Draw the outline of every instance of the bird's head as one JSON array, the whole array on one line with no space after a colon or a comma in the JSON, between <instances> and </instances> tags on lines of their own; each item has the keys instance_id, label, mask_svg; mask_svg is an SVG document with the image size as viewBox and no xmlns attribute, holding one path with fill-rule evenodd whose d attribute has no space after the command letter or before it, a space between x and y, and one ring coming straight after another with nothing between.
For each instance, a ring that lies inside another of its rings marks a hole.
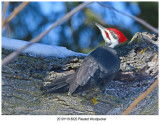
<instances>
[{"instance_id":1,"label":"bird's head","mask_svg":"<svg viewBox=\"0 0 160 124\"><path fill-rule=\"evenodd\" d=\"M105 41L105 44L110 47L113 48L116 46L121 44L127 41L127 39L122 32L114 28L105 28L99 24L97 23L95 23L95 24L100 30L103 37Z\"/></svg>"}]
</instances>

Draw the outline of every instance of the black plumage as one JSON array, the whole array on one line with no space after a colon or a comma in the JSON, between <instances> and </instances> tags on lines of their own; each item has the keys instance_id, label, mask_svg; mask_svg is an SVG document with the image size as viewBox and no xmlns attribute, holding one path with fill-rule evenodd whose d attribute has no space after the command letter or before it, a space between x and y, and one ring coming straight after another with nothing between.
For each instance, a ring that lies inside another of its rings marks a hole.
<instances>
[{"instance_id":1,"label":"black plumage","mask_svg":"<svg viewBox=\"0 0 160 124\"><path fill-rule=\"evenodd\" d=\"M78 87L82 87L82 88L86 86L89 87L100 86L105 87L105 85L111 82L117 73L120 67L120 60L118 56L116 51L114 49L107 46L102 46L97 48L87 56L84 60L82 64L79 68L75 73L61 78L54 81L48 86L41 88L45 90L45 93L51 92L64 88L69 88L68 94L72 94Z\"/></svg>"}]
</instances>

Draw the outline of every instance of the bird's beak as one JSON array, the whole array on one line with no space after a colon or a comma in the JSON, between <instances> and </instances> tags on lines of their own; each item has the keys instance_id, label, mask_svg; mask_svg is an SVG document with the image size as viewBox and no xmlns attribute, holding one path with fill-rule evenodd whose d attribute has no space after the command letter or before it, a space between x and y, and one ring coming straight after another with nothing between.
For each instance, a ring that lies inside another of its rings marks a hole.
<instances>
[{"instance_id":1,"label":"bird's beak","mask_svg":"<svg viewBox=\"0 0 160 124\"><path fill-rule=\"evenodd\" d=\"M108 39L109 36L109 34L107 38L106 36L106 33L104 32L110 33L106 28L95 22L95 24L100 30L104 40L105 40L105 44L108 45L111 43L109 38Z\"/></svg>"},{"instance_id":2,"label":"bird's beak","mask_svg":"<svg viewBox=\"0 0 160 124\"><path fill-rule=\"evenodd\" d=\"M99 24L95 22L95 25L101 30L105 31L105 28Z\"/></svg>"}]
</instances>

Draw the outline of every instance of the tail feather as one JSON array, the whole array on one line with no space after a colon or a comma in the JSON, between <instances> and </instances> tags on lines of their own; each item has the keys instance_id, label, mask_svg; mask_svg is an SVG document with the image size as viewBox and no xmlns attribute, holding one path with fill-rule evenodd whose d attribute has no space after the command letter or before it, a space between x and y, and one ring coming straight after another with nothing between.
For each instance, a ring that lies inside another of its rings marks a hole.
<instances>
[{"instance_id":1,"label":"tail feather","mask_svg":"<svg viewBox=\"0 0 160 124\"><path fill-rule=\"evenodd\" d=\"M44 86L41 87L41 90L46 90L55 86L58 85L66 83L66 79L67 79L69 75L62 77L54 80L53 82L48 85Z\"/></svg>"},{"instance_id":2,"label":"tail feather","mask_svg":"<svg viewBox=\"0 0 160 124\"><path fill-rule=\"evenodd\" d=\"M56 92L57 90L61 90L61 88L65 88L69 85L67 83L63 83L60 85L58 85L46 90L43 94L47 94L52 92ZM68 88L67 87L67 89L68 89Z\"/></svg>"},{"instance_id":3,"label":"tail feather","mask_svg":"<svg viewBox=\"0 0 160 124\"><path fill-rule=\"evenodd\" d=\"M41 89L42 90L44 90L44 93L42 94L45 94L53 92L65 91L69 89L69 84L72 79L73 75L74 74L69 74L71 75L64 76L60 78L56 79L50 84L46 86L42 86Z\"/></svg>"}]
</instances>

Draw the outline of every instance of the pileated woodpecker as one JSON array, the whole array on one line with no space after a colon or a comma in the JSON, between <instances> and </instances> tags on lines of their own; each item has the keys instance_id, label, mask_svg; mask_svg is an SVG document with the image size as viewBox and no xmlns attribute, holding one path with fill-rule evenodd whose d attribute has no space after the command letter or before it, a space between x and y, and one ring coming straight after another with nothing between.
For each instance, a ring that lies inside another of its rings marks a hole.
<instances>
[{"instance_id":1,"label":"pileated woodpecker","mask_svg":"<svg viewBox=\"0 0 160 124\"><path fill-rule=\"evenodd\" d=\"M119 70L120 66L120 60L118 56L116 51L113 48L118 45L123 43L128 40L127 39L120 31L114 28L105 28L99 24L97 23L95 23L95 24L100 30L103 37L105 41L105 45L97 48L87 56L84 60L82 64L77 71L73 74L66 76L63 77L52 82L50 85L42 87L43 91L44 89L46 94L47 93L55 91L65 87L67 87L69 88L68 95L71 95L78 87L82 87L82 88L86 86L89 87L100 86L105 87L105 85L111 82L116 75Z\"/></svg>"}]
</instances>

